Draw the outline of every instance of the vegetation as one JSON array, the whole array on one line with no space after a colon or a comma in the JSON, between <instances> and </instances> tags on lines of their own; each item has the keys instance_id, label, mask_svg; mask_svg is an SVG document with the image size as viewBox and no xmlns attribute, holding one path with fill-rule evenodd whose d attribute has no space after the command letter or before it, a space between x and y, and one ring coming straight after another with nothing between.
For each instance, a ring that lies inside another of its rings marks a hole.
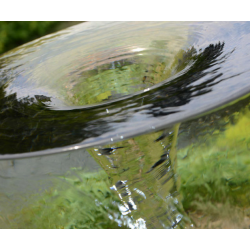
<instances>
[{"instance_id":1,"label":"vegetation","mask_svg":"<svg viewBox=\"0 0 250 250\"><path fill-rule=\"evenodd\" d=\"M172 75L183 70L190 61L190 51L179 50L177 54L171 57L145 56L139 59L135 57L134 60L139 60L135 63L128 60L122 60L108 64L104 64L97 69L90 70L82 73L78 81L70 91L68 94L69 101L75 105L87 105L97 103L124 95L134 93L153 86L168 78ZM182 58L185 54L185 60Z\"/></svg>"},{"instance_id":2,"label":"vegetation","mask_svg":"<svg viewBox=\"0 0 250 250\"><path fill-rule=\"evenodd\" d=\"M202 143L196 142L183 149L178 152L178 165L177 172L181 180L180 190L183 198L182 202L185 210L199 227L243 228L242 227L248 228L250 224L250 162L249 158L250 142L250 113L247 107L240 112L235 112L233 115L237 122L233 125L230 123L227 124L223 133L216 129L206 142Z\"/></svg>"},{"instance_id":3,"label":"vegetation","mask_svg":"<svg viewBox=\"0 0 250 250\"><path fill-rule=\"evenodd\" d=\"M86 173L82 171L78 171L78 177L72 177L68 178L62 176L53 188L44 193L41 199L34 202L29 206L25 208L20 212L9 217L10 225L11 228L44 228L48 229L55 228L66 228L70 229L77 228L87 229L112 228L127 228L127 220L120 213L118 208L119 200L114 193L111 193L108 177L104 171L102 171L95 173Z\"/></svg>"},{"instance_id":4,"label":"vegetation","mask_svg":"<svg viewBox=\"0 0 250 250\"><path fill-rule=\"evenodd\" d=\"M75 24L79 22L68 22L46 21L0 21L0 54L1 54L16 47L50 33L52 33Z\"/></svg>"},{"instance_id":5,"label":"vegetation","mask_svg":"<svg viewBox=\"0 0 250 250\"><path fill-rule=\"evenodd\" d=\"M250 223L250 163L249 159L250 141L250 112L247 107L239 112L234 112L235 124L227 123L224 133L216 129L206 142L196 142L177 151L178 162L176 170L179 177L179 189L184 209L197 228L248 228ZM159 156L162 151L158 148L158 144L152 148L152 141L162 134L158 132L125 141L127 147L119 150L126 152L126 156L122 153L115 154L113 160L125 157L121 162L127 162L126 169L114 168L108 168L109 162L103 162L107 157L101 157L99 161L104 170L96 173L76 172L79 177L61 177L53 189L47 191L40 200L25 208L19 213L8 218L11 223L10 227L15 228L128 228L128 217L122 216L117 205L121 204L118 195L109 188L118 180L130 178L129 175L140 176L149 169L140 170L142 165L151 166ZM160 202L157 195L145 200L144 208L140 205L145 217L149 212L152 217ZM144 181L138 182L135 186L140 188L149 197L146 191L149 187L152 192L154 184L149 176ZM94 150L89 151L95 159ZM121 141L117 146L124 146ZM130 169L130 170L123 173L121 172Z\"/></svg>"}]
</instances>

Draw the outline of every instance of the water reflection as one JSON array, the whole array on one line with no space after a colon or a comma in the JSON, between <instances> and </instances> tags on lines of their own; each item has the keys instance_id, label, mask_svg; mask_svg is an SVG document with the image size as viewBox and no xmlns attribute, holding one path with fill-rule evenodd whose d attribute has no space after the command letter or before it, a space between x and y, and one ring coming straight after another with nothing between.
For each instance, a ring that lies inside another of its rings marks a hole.
<instances>
[{"instance_id":1,"label":"water reflection","mask_svg":"<svg viewBox=\"0 0 250 250\"><path fill-rule=\"evenodd\" d=\"M178 125L173 128L164 131L164 136L159 136L162 132L144 135L117 143L119 150L108 154L101 154L102 151L106 152L107 148L97 148L90 150L95 159L103 168L111 178L111 189L115 191L123 204L119 209L124 216L130 214L135 224L137 220L143 219L146 228L183 228L187 226L188 219L185 214L178 200L178 194L176 170L176 143L178 131Z\"/></svg>"},{"instance_id":2,"label":"water reflection","mask_svg":"<svg viewBox=\"0 0 250 250\"><path fill-rule=\"evenodd\" d=\"M174 79L161 84L156 88L149 89L148 91L126 96L110 102L96 106L82 108L70 110L55 110L51 109L50 104L52 97L40 95L18 99L15 93L7 95L6 90L8 83L3 84L0 88L0 94L1 118L0 129L2 136L4 142L0 148L1 154L9 154L30 152L80 143L84 143L88 139L98 138L109 132L113 134L125 124L128 130L131 122L135 121L146 124L155 117L164 117L166 120L167 115L183 112L176 107L184 106L194 98L203 94L210 92L212 86L219 83L222 74L217 72L220 68L221 59L218 59L223 51L224 44L209 45L204 51L198 53L193 47L190 49L181 53L182 55L175 67L175 72L183 72L180 76L175 77ZM195 83L207 75L211 78L199 84ZM216 64L217 69L210 71L209 69Z\"/></svg>"},{"instance_id":3,"label":"water reflection","mask_svg":"<svg viewBox=\"0 0 250 250\"><path fill-rule=\"evenodd\" d=\"M0 60L0 147L1 227L10 228L161 228L214 228L249 227L249 167L248 152L250 147L249 132L249 97L244 95L249 93L249 59L245 51L249 50L249 23L140 23L89 23L74 27L56 35L32 42L4 55ZM121 29L119 36L114 30ZM36 158L18 159L32 156ZM48 156L56 152L61 154Z\"/></svg>"}]
</instances>

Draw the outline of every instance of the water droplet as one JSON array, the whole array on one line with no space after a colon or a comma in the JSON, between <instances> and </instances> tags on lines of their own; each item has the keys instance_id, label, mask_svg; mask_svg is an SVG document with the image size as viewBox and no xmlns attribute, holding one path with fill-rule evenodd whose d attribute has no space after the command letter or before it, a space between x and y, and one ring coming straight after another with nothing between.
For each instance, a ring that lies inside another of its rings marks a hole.
<instances>
[{"instance_id":1,"label":"water droplet","mask_svg":"<svg viewBox=\"0 0 250 250\"><path fill-rule=\"evenodd\" d=\"M113 187L110 187L111 190L117 190L115 185L111 186Z\"/></svg>"},{"instance_id":2,"label":"water droplet","mask_svg":"<svg viewBox=\"0 0 250 250\"><path fill-rule=\"evenodd\" d=\"M144 92L146 92L150 90L150 88L146 88L148 89L144 89Z\"/></svg>"}]
</instances>

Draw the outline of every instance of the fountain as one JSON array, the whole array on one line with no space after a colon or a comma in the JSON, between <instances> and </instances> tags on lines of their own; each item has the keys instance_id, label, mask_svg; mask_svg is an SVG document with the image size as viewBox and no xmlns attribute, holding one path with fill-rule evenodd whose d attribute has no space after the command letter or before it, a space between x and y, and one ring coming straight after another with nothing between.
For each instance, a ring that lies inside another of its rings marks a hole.
<instances>
[{"instance_id":1,"label":"fountain","mask_svg":"<svg viewBox=\"0 0 250 250\"><path fill-rule=\"evenodd\" d=\"M249 89L248 48L249 22L86 22L41 38L3 54L0 59L0 179L1 228L249 228L250 222L249 183L249 161L247 157L250 144L248 129L249 119Z\"/></svg>"}]
</instances>

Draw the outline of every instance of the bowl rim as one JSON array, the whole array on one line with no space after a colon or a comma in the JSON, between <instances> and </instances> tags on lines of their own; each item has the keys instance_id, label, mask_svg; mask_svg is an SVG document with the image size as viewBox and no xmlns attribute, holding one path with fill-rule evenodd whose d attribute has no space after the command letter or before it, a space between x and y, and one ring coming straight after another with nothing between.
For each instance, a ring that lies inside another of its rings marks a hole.
<instances>
[{"instance_id":1,"label":"bowl rim","mask_svg":"<svg viewBox=\"0 0 250 250\"><path fill-rule=\"evenodd\" d=\"M180 112L177 118L170 116L156 124L155 125L155 121L148 122L139 132L136 129L136 133L130 131L123 135L122 139L117 137L116 139L115 136L111 142L110 137L104 138L96 137L91 140L80 142L82 143L72 144L67 146L31 152L26 153L8 154L0 154L0 160L10 160L28 158L39 157L56 154L74 151L75 150L85 149L103 145L110 143L114 143L145 134L159 131L165 128L200 117L221 109L225 108L225 106L229 106L237 102L250 96L250 86L246 86L246 87L235 92L215 103L211 103L210 105L204 106L198 109L198 111L189 110L182 112ZM131 94L134 95L138 94L138 92L134 94ZM123 99L126 97L120 97Z\"/></svg>"}]
</instances>

